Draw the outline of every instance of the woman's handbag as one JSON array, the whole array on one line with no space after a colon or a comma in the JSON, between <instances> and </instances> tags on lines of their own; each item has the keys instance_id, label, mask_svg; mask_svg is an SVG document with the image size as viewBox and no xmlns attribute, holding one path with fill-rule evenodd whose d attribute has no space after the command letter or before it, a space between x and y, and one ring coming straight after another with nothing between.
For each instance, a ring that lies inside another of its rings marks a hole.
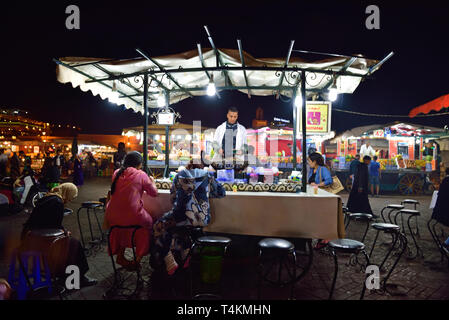
<instances>
[{"instance_id":1,"label":"woman's handbag","mask_svg":"<svg viewBox=\"0 0 449 320\"><path fill-rule=\"evenodd\" d=\"M335 175L332 177L333 181L331 185L320 187L322 189L326 191L331 193L336 194L343 190L344 190L344 188L341 182L337 176ZM319 173L320 175L320 182L321 180L321 168Z\"/></svg>"}]
</instances>

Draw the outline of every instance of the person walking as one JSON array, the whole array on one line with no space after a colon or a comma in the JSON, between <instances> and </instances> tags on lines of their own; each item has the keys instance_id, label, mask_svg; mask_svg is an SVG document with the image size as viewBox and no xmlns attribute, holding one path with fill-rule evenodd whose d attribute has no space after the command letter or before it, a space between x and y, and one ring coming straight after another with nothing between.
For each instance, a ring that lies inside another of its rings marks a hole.
<instances>
[{"instance_id":1,"label":"person walking","mask_svg":"<svg viewBox=\"0 0 449 320\"><path fill-rule=\"evenodd\" d=\"M368 171L368 167L371 161L371 156L364 156L363 162L359 163L357 169L354 179L354 181L348 200L348 210L353 213L365 213L372 214L375 218L377 215L373 214L369 201L368 196L369 190L368 185L369 175Z\"/></svg>"},{"instance_id":2,"label":"person walking","mask_svg":"<svg viewBox=\"0 0 449 320\"><path fill-rule=\"evenodd\" d=\"M356 154L355 159L351 161L349 169L349 176L352 181L353 184L354 180L354 179L358 165L360 162L360 155L358 154Z\"/></svg>"},{"instance_id":3,"label":"person walking","mask_svg":"<svg viewBox=\"0 0 449 320\"><path fill-rule=\"evenodd\" d=\"M377 161L377 156L374 156L369 166L369 177L371 188L371 194L374 196L379 197L380 183L381 174L380 169L380 165ZM376 191L376 193L374 193L374 188Z\"/></svg>"}]
</instances>

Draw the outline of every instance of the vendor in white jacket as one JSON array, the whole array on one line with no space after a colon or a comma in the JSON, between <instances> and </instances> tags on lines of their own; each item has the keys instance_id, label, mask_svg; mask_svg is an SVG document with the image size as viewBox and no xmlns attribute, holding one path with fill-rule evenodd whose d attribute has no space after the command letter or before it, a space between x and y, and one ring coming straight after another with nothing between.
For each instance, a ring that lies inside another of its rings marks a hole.
<instances>
[{"instance_id":1,"label":"vendor in white jacket","mask_svg":"<svg viewBox=\"0 0 449 320\"><path fill-rule=\"evenodd\" d=\"M245 127L237 122L238 116L238 110L234 107L229 107L227 115L227 121L218 126L215 132L214 139L214 151L215 149L214 161L219 160L225 158L229 158L234 157L234 155L243 157L245 153L247 146L247 133Z\"/></svg>"}]
</instances>

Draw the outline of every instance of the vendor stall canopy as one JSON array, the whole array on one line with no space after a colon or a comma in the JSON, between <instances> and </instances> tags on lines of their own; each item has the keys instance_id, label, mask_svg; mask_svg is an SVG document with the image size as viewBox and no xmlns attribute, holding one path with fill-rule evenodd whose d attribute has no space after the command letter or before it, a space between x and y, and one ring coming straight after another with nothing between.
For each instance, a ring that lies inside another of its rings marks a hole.
<instances>
[{"instance_id":1,"label":"vendor stall canopy","mask_svg":"<svg viewBox=\"0 0 449 320\"><path fill-rule=\"evenodd\" d=\"M300 54L313 53L293 49L295 41L291 41L285 58L256 58L243 50L241 41L237 40L237 49L225 49L216 47L207 26L205 28L211 48L203 48L198 43L195 49L181 53L156 57L151 57L140 49L136 49L141 57L130 59L114 59L75 57L66 57L53 60L57 63L57 80L62 83L69 83L85 92L89 91L93 94L134 111L143 113L144 75L148 75L148 108L161 108L160 100L171 105L190 97L206 95L211 83L215 86L214 94L219 97L222 90L238 90L250 96L255 95L266 96L270 95L292 97L300 82L300 72L305 71L307 96L333 88L339 93L353 93L363 79L378 70L381 66L393 53L389 54L382 60L367 59L361 55L355 56L345 56L333 54L315 53L326 57L324 59L312 61L304 57L293 57L291 53Z\"/></svg>"},{"instance_id":2,"label":"vendor stall canopy","mask_svg":"<svg viewBox=\"0 0 449 320\"><path fill-rule=\"evenodd\" d=\"M419 137L422 136L424 137L429 136L438 136L444 133L444 129L440 128L425 126L417 124L398 122L393 122L385 125L377 124L365 126L358 127L348 130L337 136L331 142L336 142L337 140L354 139L359 138L363 136L367 137L371 137L376 130L383 130L388 127L391 135L406 136L412 137L413 136Z\"/></svg>"}]
</instances>

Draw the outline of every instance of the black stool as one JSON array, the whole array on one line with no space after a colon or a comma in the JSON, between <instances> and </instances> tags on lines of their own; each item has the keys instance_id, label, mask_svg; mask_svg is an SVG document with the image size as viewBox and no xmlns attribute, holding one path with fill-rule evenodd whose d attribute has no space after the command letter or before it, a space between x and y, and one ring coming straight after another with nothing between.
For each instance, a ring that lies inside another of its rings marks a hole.
<instances>
[{"instance_id":1,"label":"black stool","mask_svg":"<svg viewBox=\"0 0 449 320\"><path fill-rule=\"evenodd\" d=\"M348 216L347 222L345 226L345 230L347 230L352 220L353 221L361 221L366 223L366 229L361 241L362 242L364 242L367 232L369 228L369 223L373 220L373 216L372 214L364 213L350 213Z\"/></svg>"},{"instance_id":2,"label":"black stool","mask_svg":"<svg viewBox=\"0 0 449 320\"><path fill-rule=\"evenodd\" d=\"M263 281L279 287L283 287L290 284L291 288L290 299L293 299L296 280L296 257L295 246L287 240L275 238L265 238L258 242L259 253L258 274L258 299L260 299L261 293L261 285ZM289 276L286 282L281 280L282 270L282 265L289 255L293 257L292 272L288 269L288 264L285 264L287 272ZM277 280L268 279L270 273L277 262L279 265ZM263 260L267 255L272 261L270 268L263 274L264 261Z\"/></svg>"},{"instance_id":3,"label":"black stool","mask_svg":"<svg viewBox=\"0 0 449 320\"><path fill-rule=\"evenodd\" d=\"M83 248L86 248L83 236L80 220L80 213L82 209L86 209L87 213L88 220L91 237L91 244L96 244L101 242L104 238L104 234L103 234L101 226L98 219L96 210L100 207L102 207L102 203L98 201L86 201L88 202L83 202L81 207L78 209L77 214L77 218L80 234L81 242L83 246ZM98 228L101 234L101 239L94 239L91 221L90 216L90 211L93 210L93 213L97 222Z\"/></svg>"},{"instance_id":4,"label":"black stool","mask_svg":"<svg viewBox=\"0 0 449 320\"><path fill-rule=\"evenodd\" d=\"M112 298L119 289L125 289L120 287L120 286L124 281L120 284L119 278L119 274L117 270L111 248L110 241L110 237L114 229L121 230L133 230L131 240L131 244L133 255L133 262L137 265L137 259L135 247L135 235L137 231L143 227L139 225L135 225L123 226L115 225L110 227L107 235L108 245L108 253L111 259L114 273L114 282L110 289L109 289L102 295L106 299ZM135 297L141 285L142 280L139 268L136 268L137 278L136 282L136 286L133 292L129 295L121 295L127 298Z\"/></svg>"},{"instance_id":5,"label":"black stool","mask_svg":"<svg viewBox=\"0 0 449 320\"><path fill-rule=\"evenodd\" d=\"M106 199L106 197L101 197L103 198L99 198L98 202L99 201L102 205L104 212L106 208L107 197Z\"/></svg>"},{"instance_id":6,"label":"black stool","mask_svg":"<svg viewBox=\"0 0 449 320\"><path fill-rule=\"evenodd\" d=\"M406 199L402 201L401 202L402 205L409 204L414 205L414 210L417 210L417 205L421 204L419 202L419 201L412 199ZM419 236L419 229L418 224L418 220L416 217L416 235Z\"/></svg>"},{"instance_id":7,"label":"black stool","mask_svg":"<svg viewBox=\"0 0 449 320\"><path fill-rule=\"evenodd\" d=\"M393 237L393 243L391 247L387 253L379 267L379 270L382 270L382 268L389 257L391 253L394 249L398 240L400 241L399 247L402 248L393 265L389 271L387 275L382 281L382 289L387 292L387 282L390 276L395 268L407 246L407 239L404 234L400 232L400 227L397 225L385 223L375 223L370 226L377 231L369 256L370 260L380 232L383 232L387 234L391 234Z\"/></svg>"},{"instance_id":8,"label":"black stool","mask_svg":"<svg viewBox=\"0 0 449 320\"><path fill-rule=\"evenodd\" d=\"M231 239L226 237L218 236L202 236L195 240L189 253L189 257L194 255L194 250L197 249L198 251L198 255L200 256L205 248L215 247L219 247L223 249L223 253L222 258L226 257L228 248L231 243ZM216 300L221 299L221 295L216 294L212 293L200 293L193 296L193 276L192 269L193 268L189 267L190 273L190 289L191 297L195 300ZM223 275L223 271L219 281L219 290L221 294Z\"/></svg>"},{"instance_id":9,"label":"black stool","mask_svg":"<svg viewBox=\"0 0 449 320\"><path fill-rule=\"evenodd\" d=\"M403 209L396 213L396 214L394 218L394 223L397 224L397 218L400 213L402 222L403 222L403 215L408 213L409 217L407 220L407 223L409 231L415 245L416 249L416 255L414 256L411 255L411 250L409 250L409 258L412 259L416 258L419 254L422 258L423 256L423 252L419 246L416 240L412 229L410 224L410 220L414 217L416 217L420 216L420 212L416 210L410 209ZM404 226L402 227L402 231L406 236L406 232Z\"/></svg>"},{"instance_id":10,"label":"black stool","mask_svg":"<svg viewBox=\"0 0 449 320\"><path fill-rule=\"evenodd\" d=\"M441 229L441 237L443 241L441 241L437 231L436 228L438 226L442 227L443 226L440 222L432 218L431 217L427 224L428 229L431 235L441 254L441 262L443 262L445 257L447 259L448 263L448 269L449 267L449 253L448 249L443 246L443 242L447 237L447 235L445 236L442 228Z\"/></svg>"},{"instance_id":11,"label":"black stool","mask_svg":"<svg viewBox=\"0 0 449 320\"><path fill-rule=\"evenodd\" d=\"M386 223L389 222L390 223L394 222L391 219L391 213L395 212L393 211L398 211L404 209L404 207L403 205L393 204L388 204L388 205L384 207L381 211L381 216L385 224ZM388 213L388 221L385 218L383 214L384 210L386 210L389 209L391 210Z\"/></svg>"},{"instance_id":12,"label":"black stool","mask_svg":"<svg viewBox=\"0 0 449 320\"><path fill-rule=\"evenodd\" d=\"M347 221L347 217L349 214L349 210L343 203L342 205L342 209L344 216L344 225L346 225Z\"/></svg>"},{"instance_id":13,"label":"black stool","mask_svg":"<svg viewBox=\"0 0 449 320\"><path fill-rule=\"evenodd\" d=\"M336 281L338 272L338 263L337 256L336 252L340 252L358 255L361 251L365 257L366 261L366 267L370 264L368 255L366 253L364 244L358 241L349 239L338 239L329 241L328 246L331 253L334 258L335 267L334 276L329 296L329 300L331 300L335 286ZM360 299L363 299L364 295L366 289L365 282L363 282L363 287Z\"/></svg>"}]
</instances>

